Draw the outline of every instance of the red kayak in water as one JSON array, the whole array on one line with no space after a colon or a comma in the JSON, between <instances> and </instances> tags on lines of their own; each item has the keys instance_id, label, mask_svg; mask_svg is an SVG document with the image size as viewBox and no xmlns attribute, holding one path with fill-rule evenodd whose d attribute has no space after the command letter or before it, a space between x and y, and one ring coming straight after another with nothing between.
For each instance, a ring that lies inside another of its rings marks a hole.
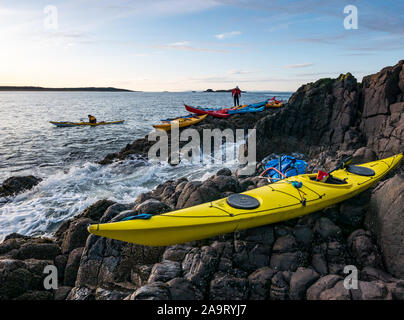
<instances>
[{"instance_id":1,"label":"red kayak in water","mask_svg":"<svg viewBox=\"0 0 404 320\"><path fill-rule=\"evenodd\" d=\"M195 107L183 104L185 105L186 110L192 113L199 114L206 114L210 115L214 117L222 118L226 118L230 117L230 113L229 115L227 112L228 109L219 109L209 108Z\"/></svg>"}]
</instances>

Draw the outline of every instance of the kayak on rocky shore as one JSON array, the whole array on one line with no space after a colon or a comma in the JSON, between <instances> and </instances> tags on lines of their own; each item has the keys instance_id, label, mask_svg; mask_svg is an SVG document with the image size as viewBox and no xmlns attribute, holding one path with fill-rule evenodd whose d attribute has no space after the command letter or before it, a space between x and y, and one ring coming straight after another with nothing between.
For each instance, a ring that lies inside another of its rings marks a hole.
<instances>
[{"instance_id":1,"label":"kayak on rocky shore","mask_svg":"<svg viewBox=\"0 0 404 320\"><path fill-rule=\"evenodd\" d=\"M388 158L354 166L343 162L328 174L328 180L316 180L316 174L304 174L287 178L271 184L239 194L233 194L226 198L179 210L158 215L144 214L128 217L119 222L95 224L89 226L88 231L92 234L109 238L143 245L158 246L177 244L208 238L217 235L274 223L299 217L317 211L355 196L372 186L400 163L403 155L399 154Z\"/></svg>"},{"instance_id":2,"label":"kayak on rocky shore","mask_svg":"<svg viewBox=\"0 0 404 320\"><path fill-rule=\"evenodd\" d=\"M201 115L207 114L208 115L219 118L227 118L231 115L227 113L227 109L211 108L207 108L197 107L191 106L184 104L186 110L193 113Z\"/></svg>"},{"instance_id":3,"label":"kayak on rocky shore","mask_svg":"<svg viewBox=\"0 0 404 320\"><path fill-rule=\"evenodd\" d=\"M265 108L276 108L283 107L284 105L283 101L281 100L277 100L275 95L273 98L269 99L267 103L265 104Z\"/></svg>"},{"instance_id":4,"label":"kayak on rocky shore","mask_svg":"<svg viewBox=\"0 0 404 320\"><path fill-rule=\"evenodd\" d=\"M50 123L58 127L65 127L84 126L93 126L91 127L103 125L124 124L124 120L118 120L120 121L106 122L105 121L93 123L81 121L82 122L58 122L50 121Z\"/></svg>"},{"instance_id":5,"label":"kayak on rocky shore","mask_svg":"<svg viewBox=\"0 0 404 320\"><path fill-rule=\"evenodd\" d=\"M207 117L207 115L187 115L189 116L184 116L176 118L170 119L168 119L160 120L164 123L154 125L152 126L156 129L167 131L171 130L172 126L176 124L177 124L179 128L187 127L188 126L199 123Z\"/></svg>"},{"instance_id":6,"label":"kayak on rocky shore","mask_svg":"<svg viewBox=\"0 0 404 320\"><path fill-rule=\"evenodd\" d=\"M249 113L260 112L264 110L265 109L265 105L258 107L253 107L247 106L242 108L234 109L230 109L226 111L231 115L232 114L238 114Z\"/></svg>"},{"instance_id":7,"label":"kayak on rocky shore","mask_svg":"<svg viewBox=\"0 0 404 320\"><path fill-rule=\"evenodd\" d=\"M227 108L208 108L196 106L192 106L184 104L186 110L193 113L198 114L207 114L219 118L228 118L232 114L249 113L262 111L268 107L277 107L281 106L281 101L277 101L274 96L272 99L267 99L260 102Z\"/></svg>"}]
</instances>

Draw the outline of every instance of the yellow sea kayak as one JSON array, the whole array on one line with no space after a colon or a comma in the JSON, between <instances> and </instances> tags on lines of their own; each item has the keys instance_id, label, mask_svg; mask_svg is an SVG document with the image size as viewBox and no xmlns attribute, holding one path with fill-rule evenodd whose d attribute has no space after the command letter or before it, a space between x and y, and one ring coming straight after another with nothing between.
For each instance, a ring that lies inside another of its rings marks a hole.
<instances>
[{"instance_id":1,"label":"yellow sea kayak","mask_svg":"<svg viewBox=\"0 0 404 320\"><path fill-rule=\"evenodd\" d=\"M206 113L205 115L193 115L186 117L182 117L174 119L168 120L163 120L162 124L153 125L154 128L161 130L167 131L171 130L173 124L174 125L178 125L179 128L186 127L198 123L207 117Z\"/></svg>"},{"instance_id":2,"label":"yellow sea kayak","mask_svg":"<svg viewBox=\"0 0 404 320\"><path fill-rule=\"evenodd\" d=\"M399 154L392 157L356 166L351 166L337 170L332 173L333 180L329 178L326 183L315 180L316 174L304 174L284 179L275 183L239 194L234 194L226 198L188 208L153 216L146 220L141 219L101 224L90 225L87 230L92 234L143 245L158 246L177 244L206 238L222 234L278 222L302 216L319 210L352 197L369 188L398 165L403 155Z\"/></svg>"},{"instance_id":3,"label":"yellow sea kayak","mask_svg":"<svg viewBox=\"0 0 404 320\"><path fill-rule=\"evenodd\" d=\"M124 120L119 120L121 121L107 122L99 122L95 123L83 122L58 122L50 121L50 123L58 127L65 127L84 126L94 126L107 125L120 124L124 123Z\"/></svg>"},{"instance_id":4,"label":"yellow sea kayak","mask_svg":"<svg viewBox=\"0 0 404 320\"><path fill-rule=\"evenodd\" d=\"M279 108L283 106L284 104L281 102L270 102L266 104L265 107L266 108Z\"/></svg>"}]
</instances>

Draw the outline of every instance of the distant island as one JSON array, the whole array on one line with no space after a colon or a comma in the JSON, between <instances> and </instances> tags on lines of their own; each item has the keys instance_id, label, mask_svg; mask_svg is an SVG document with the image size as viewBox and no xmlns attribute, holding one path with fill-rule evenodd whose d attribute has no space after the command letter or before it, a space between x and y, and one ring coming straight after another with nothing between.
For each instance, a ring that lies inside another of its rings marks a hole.
<instances>
[{"instance_id":1,"label":"distant island","mask_svg":"<svg viewBox=\"0 0 404 320\"><path fill-rule=\"evenodd\" d=\"M203 92L232 92L233 89L222 89L218 90L208 89ZM241 92L245 93L246 91L241 90Z\"/></svg>"},{"instance_id":2,"label":"distant island","mask_svg":"<svg viewBox=\"0 0 404 320\"><path fill-rule=\"evenodd\" d=\"M79 92L77 91L105 92L137 92L139 91L135 91L126 89L122 89L110 87L91 87L69 88L47 88L43 87L27 86L0 86L0 91L70 91L68 92L72 91Z\"/></svg>"}]
</instances>

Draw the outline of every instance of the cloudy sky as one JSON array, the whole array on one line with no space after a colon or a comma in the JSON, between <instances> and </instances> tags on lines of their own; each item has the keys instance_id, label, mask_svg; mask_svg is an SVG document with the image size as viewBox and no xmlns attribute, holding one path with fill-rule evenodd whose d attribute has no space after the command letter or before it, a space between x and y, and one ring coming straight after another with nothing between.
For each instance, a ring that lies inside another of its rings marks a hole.
<instances>
[{"instance_id":1,"label":"cloudy sky","mask_svg":"<svg viewBox=\"0 0 404 320\"><path fill-rule=\"evenodd\" d=\"M31 85L55 87L110 86L147 91L176 91L232 88L236 83L244 90L271 90L294 91L302 84L324 77L336 77L341 73L351 72L360 82L364 75L379 71L382 67L394 64L404 57L404 1L307 0L303 1L289 0L74 0L53 1L2 0L0 4L0 85ZM343 11L346 5L355 5L358 13L358 29L344 29L344 20L348 14Z\"/></svg>"}]
</instances>

